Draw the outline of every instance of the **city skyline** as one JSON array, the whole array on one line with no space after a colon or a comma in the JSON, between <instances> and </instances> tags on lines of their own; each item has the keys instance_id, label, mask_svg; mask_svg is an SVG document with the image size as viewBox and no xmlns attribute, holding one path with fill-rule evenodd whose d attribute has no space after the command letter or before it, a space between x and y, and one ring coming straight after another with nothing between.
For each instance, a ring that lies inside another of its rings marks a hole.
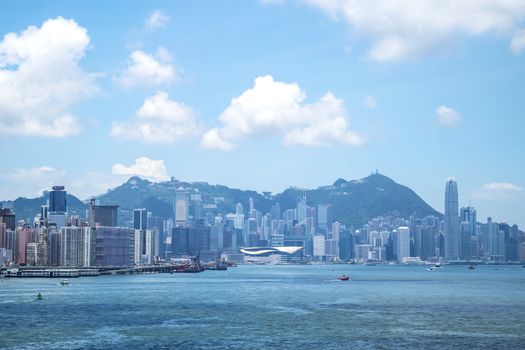
<instances>
[{"instance_id":1,"label":"city skyline","mask_svg":"<svg viewBox=\"0 0 525 350\"><path fill-rule=\"evenodd\" d=\"M446 182L447 186L447 190L451 181L455 183L455 199L456 203L455 206L459 214L459 208L468 208L473 205L472 201L465 202L461 202L458 198L460 197L460 191L458 191L456 179L452 177L449 177ZM520 221L510 221L503 218L499 218L491 213L492 212L488 212L484 215L480 216L480 222L482 222L488 218L494 219L494 221L511 224L517 224L521 226ZM447 218L447 193L445 193L445 198L441 207L437 208L430 206L438 212L442 214L444 218ZM91 201L104 195L104 193L97 195L90 196L87 198L77 198L87 203ZM45 195L46 191L49 191L53 187L57 186L52 186L43 190L41 194L34 197L34 199ZM320 186L316 188L304 188L305 191L308 191L318 189L324 187L324 186ZM302 188L295 186L289 186L287 189ZM144 180L151 181L144 177L134 175ZM366 178L360 179L350 180L351 181L360 181ZM115 189L111 188L105 192L108 193ZM278 193L272 193L272 196L278 195L283 192ZM430 204L424 199L426 198L421 198L425 203ZM176 208L175 201L174 197L173 207ZM301 203L303 199L298 198L299 203ZM372 174L379 174L377 169L376 171ZM197 181L195 182L190 182L190 184L195 183L200 183ZM237 189L235 186L230 189ZM454 234L459 235L459 231ZM210 184L213 185L222 185L220 184ZM244 190L253 190L251 189L241 189ZM176 182L181 180L176 179ZM324 185L329 186L333 184L328 184L329 185ZM75 195L74 192L70 194ZM330 202L326 204L331 205ZM62 185L57 187L63 187ZM32 196L27 198L33 198ZM128 181L132 178L130 177ZM400 184L405 186L405 184ZM419 196L417 192L415 193ZM173 176L172 179L175 179ZM10 202L11 200L6 201ZM20 197L24 198L23 196ZM458 223L459 226L459 220Z\"/></svg>"},{"instance_id":2,"label":"city skyline","mask_svg":"<svg viewBox=\"0 0 525 350\"><path fill-rule=\"evenodd\" d=\"M457 182L450 177L445 184L445 213L442 218L430 207L403 213L401 208L395 207L368 215L364 223L353 222L341 217L341 203L333 203L324 196L321 202L308 204L306 192L296 191L294 199L283 207L275 199L267 203L257 202L256 198L236 195L237 202L223 196L213 196L190 186L168 186L173 205L168 213L160 214L158 207L151 205L141 208L134 205L131 214L127 203L109 205L100 203L101 199L90 199L85 213L69 209L66 187L55 186L44 194L39 213L34 213L34 220L16 220L12 208L0 202L0 266L47 266L96 267L113 265L117 268L130 267L139 271L143 267L161 266L162 271L174 261L196 257L196 269L201 272L199 259L209 262L219 258L243 263L270 264L301 264L314 262L391 263L406 264L441 263L456 264L473 263L492 264L525 261L524 232L516 225L495 222L490 217L484 222L478 222L475 208L471 206L459 208ZM395 192L403 188L382 175L376 173L361 181L350 183L341 182L333 187L340 198L347 191L356 194L356 188L372 187L373 196L380 200L392 190L389 186L397 186ZM140 182L133 178L130 188L140 191ZM41 274L42 270L28 272Z\"/></svg>"},{"instance_id":3,"label":"city skyline","mask_svg":"<svg viewBox=\"0 0 525 350\"><path fill-rule=\"evenodd\" d=\"M0 15L0 76L10 89L0 89L0 143L9 161L0 166L0 200L14 199L19 196L34 197L54 184L63 184L82 200L104 192L135 174L157 182L172 176L185 181L204 181L236 188L280 192L289 186L312 188L330 184L338 178L359 179L377 168L398 182L407 185L438 211L443 212L442 183L451 175L459 181L459 206L474 205L481 220L488 216L525 226L524 139L521 134L525 109L520 93L525 72L523 34L525 7L522 3L463 3L463 12L428 2L400 1L398 8L358 5L363 17L357 19L340 1L327 2L255 1L238 4L206 2L206 6L163 1L154 4L113 2L102 12L97 4L59 2L6 2ZM389 19L392 28L373 25L382 16ZM404 18L407 13L420 20L416 23ZM124 14L116 20L112 17L117 10ZM419 32L417 23L425 24Z\"/></svg>"}]
</instances>

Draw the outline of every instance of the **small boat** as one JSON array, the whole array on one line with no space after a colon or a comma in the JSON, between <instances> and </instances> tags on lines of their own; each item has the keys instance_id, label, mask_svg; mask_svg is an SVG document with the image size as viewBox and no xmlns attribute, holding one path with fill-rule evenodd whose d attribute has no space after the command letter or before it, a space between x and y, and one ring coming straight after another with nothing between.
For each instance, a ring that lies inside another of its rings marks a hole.
<instances>
[{"instance_id":1,"label":"small boat","mask_svg":"<svg viewBox=\"0 0 525 350\"><path fill-rule=\"evenodd\" d=\"M470 270L474 270L477 268L473 265L471 265L467 268Z\"/></svg>"},{"instance_id":2,"label":"small boat","mask_svg":"<svg viewBox=\"0 0 525 350\"><path fill-rule=\"evenodd\" d=\"M59 283L63 286L69 285L69 281L68 279L64 279Z\"/></svg>"},{"instance_id":3,"label":"small boat","mask_svg":"<svg viewBox=\"0 0 525 350\"><path fill-rule=\"evenodd\" d=\"M37 295L37 300L39 300L43 299L42 294L39 292Z\"/></svg>"},{"instance_id":4,"label":"small boat","mask_svg":"<svg viewBox=\"0 0 525 350\"><path fill-rule=\"evenodd\" d=\"M343 281L349 281L350 279L350 277L345 275L342 275L338 277L338 280Z\"/></svg>"}]
</instances>

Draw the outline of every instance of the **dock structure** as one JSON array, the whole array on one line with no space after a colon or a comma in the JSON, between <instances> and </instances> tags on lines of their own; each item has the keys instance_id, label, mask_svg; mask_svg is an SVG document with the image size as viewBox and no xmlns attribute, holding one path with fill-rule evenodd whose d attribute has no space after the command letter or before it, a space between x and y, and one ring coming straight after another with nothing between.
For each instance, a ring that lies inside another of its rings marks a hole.
<instances>
[{"instance_id":1,"label":"dock structure","mask_svg":"<svg viewBox=\"0 0 525 350\"><path fill-rule=\"evenodd\" d=\"M6 268L0 269L0 276L5 277L27 277L56 278L64 278L89 277L99 276L99 270L96 268L75 268L59 267L55 268L39 267L17 267L13 268Z\"/></svg>"},{"instance_id":2,"label":"dock structure","mask_svg":"<svg viewBox=\"0 0 525 350\"><path fill-rule=\"evenodd\" d=\"M102 275L118 275L133 274L156 273L171 273L176 272L177 266L173 265L147 265L143 266L139 266L120 268L112 268L110 267L106 269L101 270L100 273Z\"/></svg>"},{"instance_id":3,"label":"dock structure","mask_svg":"<svg viewBox=\"0 0 525 350\"><path fill-rule=\"evenodd\" d=\"M0 276L5 277L33 277L50 278L54 277L69 278L93 276L106 275L146 274L161 273L197 273L205 270L198 259L192 259L183 262L158 265L143 265L127 267L120 267L110 266L85 268L63 267L37 267L25 266L4 268L0 268Z\"/></svg>"}]
</instances>

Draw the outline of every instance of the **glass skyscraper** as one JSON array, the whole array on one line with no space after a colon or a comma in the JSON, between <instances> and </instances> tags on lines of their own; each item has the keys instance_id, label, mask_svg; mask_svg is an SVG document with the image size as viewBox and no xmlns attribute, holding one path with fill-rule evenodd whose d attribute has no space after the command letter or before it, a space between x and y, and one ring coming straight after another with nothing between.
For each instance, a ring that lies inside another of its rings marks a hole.
<instances>
[{"instance_id":1,"label":"glass skyscraper","mask_svg":"<svg viewBox=\"0 0 525 350\"><path fill-rule=\"evenodd\" d=\"M49 212L53 214L65 214L67 211L67 193L65 190L64 186L53 186L52 191L49 192Z\"/></svg>"},{"instance_id":2,"label":"glass skyscraper","mask_svg":"<svg viewBox=\"0 0 525 350\"><path fill-rule=\"evenodd\" d=\"M452 177L446 182L445 199L445 215L444 219L445 227L445 260L455 260L459 259L460 251L459 227L458 196L457 182Z\"/></svg>"}]
</instances>

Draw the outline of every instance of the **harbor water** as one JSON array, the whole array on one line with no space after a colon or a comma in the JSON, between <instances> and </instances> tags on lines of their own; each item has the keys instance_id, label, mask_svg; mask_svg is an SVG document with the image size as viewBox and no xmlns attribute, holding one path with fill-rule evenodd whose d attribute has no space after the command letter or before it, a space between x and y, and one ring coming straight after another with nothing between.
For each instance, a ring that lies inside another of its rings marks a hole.
<instances>
[{"instance_id":1,"label":"harbor water","mask_svg":"<svg viewBox=\"0 0 525 350\"><path fill-rule=\"evenodd\" d=\"M17 349L159 349L168 348L191 349L489 349L525 349L525 269L520 266L479 266L473 271L464 266L450 266L430 272L423 266L379 265L375 266L353 265L251 266L244 265L222 271L207 271L195 274L155 274L88 277L71 279L68 286L60 286L60 280L40 278L6 278L0 282L0 348ZM340 281L336 278L343 274L350 276L351 281ZM35 298L40 291L42 300Z\"/></svg>"}]
</instances>

